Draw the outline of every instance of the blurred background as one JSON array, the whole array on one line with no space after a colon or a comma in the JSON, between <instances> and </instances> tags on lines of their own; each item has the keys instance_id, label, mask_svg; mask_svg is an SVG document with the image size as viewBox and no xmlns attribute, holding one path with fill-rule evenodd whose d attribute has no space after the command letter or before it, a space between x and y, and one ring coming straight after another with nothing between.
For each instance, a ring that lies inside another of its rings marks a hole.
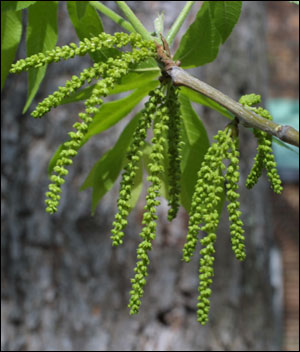
<instances>
[{"instance_id":1,"label":"blurred background","mask_svg":"<svg viewBox=\"0 0 300 352\"><path fill-rule=\"evenodd\" d=\"M127 308L130 286L130 279L133 275L144 203L144 197L140 198L137 208L131 213L123 247L111 248L110 234L118 193L118 184L103 198L94 216L91 216L91 193L78 191L93 164L114 144L129 119L124 120L87 143L77 156L67 178L59 211L53 217L44 212L44 194L48 183L47 170L48 162L59 144L63 142L82 108L82 103L61 106L39 120L33 120L30 115L21 113L26 100L26 73L8 77L2 93L1 152L1 351L165 351L236 350L299 351L299 157L297 152L275 146L279 169L284 182L283 195L273 195L265 175L251 191L241 187L241 203L245 227L247 258L244 263L238 263L232 255L226 209L223 213L218 235L210 321L204 328L196 322L196 308L199 255L188 264L181 262L181 252L186 236L188 216L182 208L179 217L170 224L167 220L167 205L164 200L160 206L157 236L151 253L149 275L139 315L130 317ZM293 125L299 129L299 7L286 1L244 1L240 19L229 39L221 49L215 62L190 72L238 101L240 95L254 92L261 95L264 102L274 115L275 121ZM165 30L171 26L185 2L179 1L130 1L130 6L149 30L153 30L153 22L158 12L165 12ZM34 102L34 106L73 75L92 64L87 57L48 66L46 77ZM256 152L256 143L250 131L241 129L241 186L245 181ZM78 41L66 11L66 5L63 0L59 5L59 45ZM229 122L225 118L210 110L194 105L209 132L210 139ZM186 21L182 33L193 21L202 2L197 2ZM107 33L121 30L101 15ZM20 59L26 55L24 42L17 54ZM118 11L114 2L107 1L106 5Z\"/></svg>"},{"instance_id":2,"label":"blurred background","mask_svg":"<svg viewBox=\"0 0 300 352\"><path fill-rule=\"evenodd\" d=\"M280 174L285 183L283 194L278 198L272 195L274 236L281 252L282 259L283 281L283 349L287 351L299 350L299 154L290 152L274 144L274 149ZM291 125L299 130L299 8L290 7L286 2L267 2L267 9L268 16L267 35L269 71L270 78L267 105L278 123L284 122ZM292 146L293 151L297 149Z\"/></svg>"}]
</instances>

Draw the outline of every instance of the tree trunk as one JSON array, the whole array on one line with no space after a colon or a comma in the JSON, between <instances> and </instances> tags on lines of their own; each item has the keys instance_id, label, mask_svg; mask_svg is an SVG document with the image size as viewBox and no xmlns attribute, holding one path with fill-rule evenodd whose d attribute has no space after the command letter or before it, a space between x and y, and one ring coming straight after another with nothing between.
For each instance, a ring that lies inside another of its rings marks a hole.
<instances>
[{"instance_id":1,"label":"tree trunk","mask_svg":"<svg viewBox=\"0 0 300 352\"><path fill-rule=\"evenodd\" d=\"M250 192L243 185L251 166L256 144L250 131L241 128L241 201L245 226L247 258L244 263L237 262L231 250L228 221L224 215L218 234L210 322L203 328L196 320L196 310L199 255L195 256L189 265L181 262L181 252L187 230L187 215L182 209L179 218L168 225L166 201L161 205L157 237L153 246L149 274L139 316L129 316L127 307L130 287L130 279L133 275L143 206L143 199L138 204L137 210L132 212L123 245L116 249L111 246L110 233L119 185L103 198L93 218L90 214L90 192L77 192L93 164L115 141L125 125L125 121L96 137L83 148L75 159L63 189L62 201L58 213L52 216L44 212L44 193L47 187L47 165L53 153L66 136L83 104L59 107L40 120L20 115L27 95L23 75L8 78L3 94L2 141L2 240L1 244L2 326L1 338L2 350L13 351L57 350L80 351L154 350L158 351L177 350L195 351L204 350L279 350L278 334L274 310L270 271L272 228L270 215L269 188L264 179ZM257 92L265 96L267 85L265 47L264 6L262 2L244 2L241 18L231 37L221 49L217 60L196 72L206 82L236 99L243 93ZM61 84L88 65L88 59L77 58L72 61L50 65L37 102ZM164 8L167 29L185 2L145 2L129 2L132 7L149 29L157 13ZM204 109L199 113L213 136L229 122L221 116ZM65 13L61 19L60 45L76 40ZM196 15L196 4L189 21Z\"/></svg>"}]
</instances>

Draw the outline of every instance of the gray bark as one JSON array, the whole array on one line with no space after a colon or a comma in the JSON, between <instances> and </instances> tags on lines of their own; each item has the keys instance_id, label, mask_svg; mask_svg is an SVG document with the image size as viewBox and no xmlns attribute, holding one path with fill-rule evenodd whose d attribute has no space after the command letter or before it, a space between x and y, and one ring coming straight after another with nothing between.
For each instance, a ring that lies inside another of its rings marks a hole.
<instances>
[{"instance_id":1,"label":"gray bark","mask_svg":"<svg viewBox=\"0 0 300 352\"><path fill-rule=\"evenodd\" d=\"M143 199L132 213L123 246L116 249L111 248L110 231L116 207L118 185L100 202L94 217L90 215L90 191L78 193L78 189L94 163L115 141L125 125L124 121L90 141L78 154L67 178L59 211L55 216L44 213L44 193L47 187L47 164L56 148L65 138L83 104L59 107L40 120L34 120L28 115L21 115L26 96L25 75L9 77L3 94L2 115L2 181L1 300L1 350L13 351L58 350L104 351L131 350L179 351L216 350L279 350L279 341L275 336L276 330L269 262L272 243L269 198L269 188L264 178L251 192L241 187L241 201L247 241L247 260L242 264L236 261L231 251L228 224L224 214L219 233L217 248L210 321L204 328L196 322L196 303L198 280L198 255L188 264L181 262L181 252L187 228L187 215L182 209L179 218L168 225L166 202L161 206L157 237L150 258L150 270L139 315L130 317L127 308L130 283L136 258L135 250L139 242L138 236L143 208ZM267 70L264 45L264 6L262 2L245 2L241 18L231 37L221 49L217 60L196 72L203 80L235 99L244 93L258 92L265 96L267 88ZM51 92L73 74L80 71L89 64L88 60L76 60L50 65L36 102ZM156 13L164 8L166 15L166 28L170 25L184 2L154 2L128 2L149 29ZM241 132L242 162L242 185L252 162L256 145L249 130ZM212 136L228 123L223 117L204 109L200 113ZM61 19L60 44L77 41L65 15ZM195 16L196 7L189 21Z\"/></svg>"}]
</instances>

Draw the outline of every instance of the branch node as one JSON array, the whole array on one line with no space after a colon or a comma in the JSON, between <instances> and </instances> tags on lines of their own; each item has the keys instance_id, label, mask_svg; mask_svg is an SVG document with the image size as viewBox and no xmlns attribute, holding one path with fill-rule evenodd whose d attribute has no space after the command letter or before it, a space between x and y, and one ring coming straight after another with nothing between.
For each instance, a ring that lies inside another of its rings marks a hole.
<instances>
[{"instance_id":1,"label":"branch node","mask_svg":"<svg viewBox=\"0 0 300 352\"><path fill-rule=\"evenodd\" d=\"M155 43L157 51L158 60L163 63L164 66L163 69L166 73L167 72L173 67L176 66L176 67L180 66L181 62L179 61L174 62L171 54L169 46L167 42L163 36L161 34L161 38L163 45L160 44L155 41Z\"/></svg>"}]
</instances>

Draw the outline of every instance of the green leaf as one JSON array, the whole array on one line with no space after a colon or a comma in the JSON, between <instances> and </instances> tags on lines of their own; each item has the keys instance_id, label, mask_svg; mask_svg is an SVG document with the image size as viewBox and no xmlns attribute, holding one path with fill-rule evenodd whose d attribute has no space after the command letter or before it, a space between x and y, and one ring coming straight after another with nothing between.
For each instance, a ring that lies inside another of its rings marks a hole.
<instances>
[{"instance_id":1,"label":"green leaf","mask_svg":"<svg viewBox=\"0 0 300 352\"><path fill-rule=\"evenodd\" d=\"M87 38L93 37L99 35L104 29L101 20L96 11L88 2L82 1L67 1L67 7L68 11L71 21L80 40Z\"/></svg>"},{"instance_id":2,"label":"green leaf","mask_svg":"<svg viewBox=\"0 0 300 352\"><path fill-rule=\"evenodd\" d=\"M130 72L128 75L124 76L120 83L110 90L110 95L115 94L117 94L135 89L140 88L146 85L147 84L158 84L158 80L155 80L158 76L160 72L161 71L155 70L151 71L147 71L140 73L134 72Z\"/></svg>"},{"instance_id":3,"label":"green leaf","mask_svg":"<svg viewBox=\"0 0 300 352\"><path fill-rule=\"evenodd\" d=\"M95 115L91 124L88 133L84 139L84 143L85 142L94 135L102 132L115 124L123 118L147 95L149 91L154 89L158 85L159 81L152 81L142 87L137 89L131 94L127 97L120 99L116 101L103 104L99 110Z\"/></svg>"},{"instance_id":4,"label":"green leaf","mask_svg":"<svg viewBox=\"0 0 300 352\"><path fill-rule=\"evenodd\" d=\"M70 19L80 40L82 40L85 38L89 38L94 37L104 31L103 26L101 20L96 11L88 2L84 1L67 1L67 7ZM90 54L91 58L96 62L105 60L107 58L104 52L98 51ZM114 49L110 51L116 51Z\"/></svg>"},{"instance_id":5,"label":"green leaf","mask_svg":"<svg viewBox=\"0 0 300 352\"><path fill-rule=\"evenodd\" d=\"M133 66L131 69L131 71L139 72L143 72L155 69L156 70L160 70L157 62L154 58L150 57L142 61L137 64L133 65Z\"/></svg>"},{"instance_id":6,"label":"green leaf","mask_svg":"<svg viewBox=\"0 0 300 352\"><path fill-rule=\"evenodd\" d=\"M94 212L98 203L105 194L111 189L119 175L123 167L129 145L141 114L139 112L128 124L120 136L114 147L104 154L95 164L80 189L83 190L93 186L92 201L92 212Z\"/></svg>"},{"instance_id":7,"label":"green leaf","mask_svg":"<svg viewBox=\"0 0 300 352\"><path fill-rule=\"evenodd\" d=\"M76 5L77 16L79 20L84 17L88 6L89 6L89 3L86 1L73 1L77 4Z\"/></svg>"},{"instance_id":8,"label":"green leaf","mask_svg":"<svg viewBox=\"0 0 300 352\"><path fill-rule=\"evenodd\" d=\"M3 87L11 65L14 60L17 49L21 38L22 30L22 12L16 12L9 10L5 11L1 11L1 91Z\"/></svg>"},{"instance_id":9,"label":"green leaf","mask_svg":"<svg viewBox=\"0 0 300 352\"><path fill-rule=\"evenodd\" d=\"M1 1L1 11L5 11L10 10L15 11L19 11L29 7L30 6L36 3L38 1Z\"/></svg>"},{"instance_id":10,"label":"green leaf","mask_svg":"<svg viewBox=\"0 0 300 352\"><path fill-rule=\"evenodd\" d=\"M39 1L28 8L28 19L26 39L27 52L27 56L53 49L55 47L57 40L57 10L58 6L57 1ZM47 66L44 66L37 69L31 70L28 73L28 86L27 99L23 111L24 114L26 112L36 94L45 74Z\"/></svg>"},{"instance_id":11,"label":"green leaf","mask_svg":"<svg viewBox=\"0 0 300 352\"><path fill-rule=\"evenodd\" d=\"M187 211L189 211L192 197L197 178L197 174L204 156L209 146L209 141L205 127L193 109L191 103L187 97L180 93L179 98L181 106L181 111L183 120L182 129L182 135L185 145L183 149L182 161L181 168L182 166L181 193L181 203Z\"/></svg>"},{"instance_id":12,"label":"green leaf","mask_svg":"<svg viewBox=\"0 0 300 352\"><path fill-rule=\"evenodd\" d=\"M174 60L180 60L182 68L191 68L203 65L214 60L217 56L220 45L225 42L239 18L241 7L241 1L205 1L197 14L195 21L191 25L183 36L178 49L174 56Z\"/></svg>"},{"instance_id":13,"label":"green leaf","mask_svg":"<svg viewBox=\"0 0 300 352\"><path fill-rule=\"evenodd\" d=\"M195 20L188 29L182 38L179 47L174 56L174 60L181 60L181 68L191 68L203 65L214 60L217 56L219 46L221 41L220 36L214 24L208 1L205 1L198 12Z\"/></svg>"},{"instance_id":14,"label":"green leaf","mask_svg":"<svg viewBox=\"0 0 300 352\"><path fill-rule=\"evenodd\" d=\"M180 92L192 101L208 107L219 112L221 114L231 120L234 118L234 115L229 111L225 108L214 101L198 92L186 87L180 87Z\"/></svg>"},{"instance_id":15,"label":"green leaf","mask_svg":"<svg viewBox=\"0 0 300 352\"><path fill-rule=\"evenodd\" d=\"M242 5L242 1L209 1L208 3L212 13L214 24L220 35L222 39L222 44L224 43L231 33L238 20L240 16Z\"/></svg>"},{"instance_id":16,"label":"green leaf","mask_svg":"<svg viewBox=\"0 0 300 352\"><path fill-rule=\"evenodd\" d=\"M160 71L156 70L147 71L140 73L135 72L131 72L127 75L122 78L120 83L113 88L109 90L109 95L117 94L139 88L143 86L148 82L152 81L158 76ZM89 98L95 85L93 85L75 92L68 97L64 98L61 104L67 104L72 102L84 100Z\"/></svg>"}]
</instances>

